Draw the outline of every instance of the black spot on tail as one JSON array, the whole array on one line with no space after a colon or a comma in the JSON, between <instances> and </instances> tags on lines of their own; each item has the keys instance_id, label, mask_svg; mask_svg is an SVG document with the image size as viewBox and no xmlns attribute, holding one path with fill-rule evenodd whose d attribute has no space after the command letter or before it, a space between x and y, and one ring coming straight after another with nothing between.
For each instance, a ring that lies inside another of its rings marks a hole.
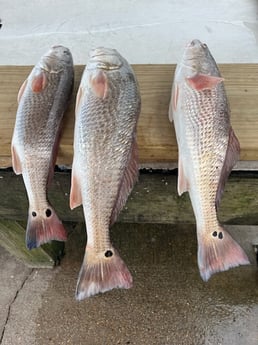
<instances>
[{"instance_id":1,"label":"black spot on tail","mask_svg":"<svg viewBox=\"0 0 258 345\"><path fill-rule=\"evenodd\" d=\"M113 252L111 250L107 250L105 253L105 257L109 257L113 256Z\"/></svg>"},{"instance_id":2,"label":"black spot on tail","mask_svg":"<svg viewBox=\"0 0 258 345\"><path fill-rule=\"evenodd\" d=\"M45 213L46 215L46 217L50 217L52 214L51 210L49 209L47 209Z\"/></svg>"},{"instance_id":3,"label":"black spot on tail","mask_svg":"<svg viewBox=\"0 0 258 345\"><path fill-rule=\"evenodd\" d=\"M218 237L219 239L223 239L223 233L221 232L219 232Z\"/></svg>"}]
</instances>

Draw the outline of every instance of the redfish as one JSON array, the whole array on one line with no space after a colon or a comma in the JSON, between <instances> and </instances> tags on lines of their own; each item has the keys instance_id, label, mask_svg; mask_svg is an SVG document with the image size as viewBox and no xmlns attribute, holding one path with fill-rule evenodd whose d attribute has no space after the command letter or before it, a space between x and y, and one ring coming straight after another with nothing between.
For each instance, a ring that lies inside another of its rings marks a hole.
<instances>
[{"instance_id":1,"label":"redfish","mask_svg":"<svg viewBox=\"0 0 258 345\"><path fill-rule=\"evenodd\" d=\"M87 244L83 263L79 275L76 291L76 298L80 300L95 294L117 288L129 289L132 285L132 277L127 267L110 241L109 228L115 221L138 177L138 154L136 138L136 126L140 111L141 100L137 81L133 70L125 59L115 49L98 48L90 52L89 60L82 77L76 100L76 117L74 139L74 156L72 168L72 178L70 198L70 205L72 209L82 204L84 212L87 231Z\"/></svg>"},{"instance_id":2,"label":"redfish","mask_svg":"<svg viewBox=\"0 0 258 345\"><path fill-rule=\"evenodd\" d=\"M177 66L172 91L172 97L170 105L169 118L174 121L179 154L178 163L178 190L179 196L188 190L196 220L198 244L198 264L201 277L205 282L216 272L227 270L232 267L249 264L249 260L243 250L218 222L217 211L227 178L239 157L240 149L240 144L230 124L230 111L223 81L216 63L207 46L198 40L193 40L186 48L181 62Z\"/></svg>"},{"instance_id":3,"label":"redfish","mask_svg":"<svg viewBox=\"0 0 258 345\"><path fill-rule=\"evenodd\" d=\"M68 102L72 92L74 75L72 55L68 49L60 45L53 47L43 55L21 87L18 94L18 106L11 148L12 152L12 162L13 168L16 174L22 174L26 189L29 201L29 206L28 219L26 233L26 244L29 249L37 247L44 243L54 240L65 241L67 237L66 232L54 209L50 204L47 197L47 187L53 176L59 141L63 115L68 105Z\"/></svg>"}]
</instances>

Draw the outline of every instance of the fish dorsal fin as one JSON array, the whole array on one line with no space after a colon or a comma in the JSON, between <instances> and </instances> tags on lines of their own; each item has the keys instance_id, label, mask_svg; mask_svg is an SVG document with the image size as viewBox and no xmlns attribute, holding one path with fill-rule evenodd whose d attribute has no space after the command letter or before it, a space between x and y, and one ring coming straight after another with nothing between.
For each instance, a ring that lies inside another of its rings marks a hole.
<instances>
[{"instance_id":1,"label":"fish dorsal fin","mask_svg":"<svg viewBox=\"0 0 258 345\"><path fill-rule=\"evenodd\" d=\"M216 195L216 208L218 208L225 186L227 180L232 169L238 160L239 159L240 151L240 145L238 140L232 128L233 127L230 127L228 144L226 153L223 166L221 172L220 178Z\"/></svg>"},{"instance_id":2,"label":"fish dorsal fin","mask_svg":"<svg viewBox=\"0 0 258 345\"><path fill-rule=\"evenodd\" d=\"M28 79L26 79L21 86L18 93L17 99L18 103L19 103L24 92L27 85Z\"/></svg>"},{"instance_id":3,"label":"fish dorsal fin","mask_svg":"<svg viewBox=\"0 0 258 345\"><path fill-rule=\"evenodd\" d=\"M183 166L182 161L179 153L178 164L178 193L180 197L183 193L188 191L189 189L189 183L187 178L186 177Z\"/></svg>"},{"instance_id":4,"label":"fish dorsal fin","mask_svg":"<svg viewBox=\"0 0 258 345\"><path fill-rule=\"evenodd\" d=\"M134 185L138 178L138 149L136 139L136 137L135 137L132 144L129 162L124 172L124 173L117 196L116 201L113 208L110 221L110 227L115 222L119 213L124 206L126 202L127 198L131 191Z\"/></svg>"},{"instance_id":5,"label":"fish dorsal fin","mask_svg":"<svg viewBox=\"0 0 258 345\"><path fill-rule=\"evenodd\" d=\"M169 119L172 123L173 121L173 114L177 109L178 100L179 94L179 89L178 84L175 83L172 88L172 92L171 99L169 107Z\"/></svg>"},{"instance_id":6,"label":"fish dorsal fin","mask_svg":"<svg viewBox=\"0 0 258 345\"><path fill-rule=\"evenodd\" d=\"M98 70L91 76L90 81L91 88L95 95L99 98L104 99L107 97L108 89L108 82L106 74L102 70Z\"/></svg>"},{"instance_id":7,"label":"fish dorsal fin","mask_svg":"<svg viewBox=\"0 0 258 345\"><path fill-rule=\"evenodd\" d=\"M213 76L202 74L197 74L192 77L187 77L186 80L189 86L197 91L202 91L202 90L215 88L218 84L224 81L224 79L220 77Z\"/></svg>"},{"instance_id":8,"label":"fish dorsal fin","mask_svg":"<svg viewBox=\"0 0 258 345\"><path fill-rule=\"evenodd\" d=\"M31 88L33 92L38 93L42 92L45 88L47 86L48 80L46 74L46 72L42 70L40 70L33 78L31 82Z\"/></svg>"},{"instance_id":9,"label":"fish dorsal fin","mask_svg":"<svg viewBox=\"0 0 258 345\"><path fill-rule=\"evenodd\" d=\"M16 175L22 174L22 166L20 160L20 159L14 146L14 145L11 146L12 160L12 166L14 171Z\"/></svg>"}]
</instances>

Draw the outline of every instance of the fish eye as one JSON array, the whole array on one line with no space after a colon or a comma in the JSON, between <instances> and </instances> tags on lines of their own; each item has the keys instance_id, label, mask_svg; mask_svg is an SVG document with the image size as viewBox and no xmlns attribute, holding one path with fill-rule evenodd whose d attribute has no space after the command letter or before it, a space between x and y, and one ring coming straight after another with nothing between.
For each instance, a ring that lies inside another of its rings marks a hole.
<instances>
[{"instance_id":1,"label":"fish eye","mask_svg":"<svg viewBox=\"0 0 258 345\"><path fill-rule=\"evenodd\" d=\"M203 48L207 49L205 48L207 48L207 44L205 43L202 44Z\"/></svg>"}]
</instances>

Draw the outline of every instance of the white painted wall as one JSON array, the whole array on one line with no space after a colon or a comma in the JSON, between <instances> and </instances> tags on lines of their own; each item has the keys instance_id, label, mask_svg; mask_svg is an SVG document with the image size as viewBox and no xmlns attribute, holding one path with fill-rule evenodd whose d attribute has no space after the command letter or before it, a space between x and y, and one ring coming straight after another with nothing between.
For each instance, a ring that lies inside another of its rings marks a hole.
<instances>
[{"instance_id":1,"label":"white painted wall","mask_svg":"<svg viewBox=\"0 0 258 345\"><path fill-rule=\"evenodd\" d=\"M53 44L62 44L70 48L73 54L75 64L86 64L88 51L97 46L107 46L116 48L127 58L130 63L176 63L180 58L186 43L194 38L198 38L207 43L218 63L241 62L258 63L258 0L91 0L0 0L0 16L3 25L0 31L0 64L35 64L43 53Z\"/></svg>"}]
</instances>

